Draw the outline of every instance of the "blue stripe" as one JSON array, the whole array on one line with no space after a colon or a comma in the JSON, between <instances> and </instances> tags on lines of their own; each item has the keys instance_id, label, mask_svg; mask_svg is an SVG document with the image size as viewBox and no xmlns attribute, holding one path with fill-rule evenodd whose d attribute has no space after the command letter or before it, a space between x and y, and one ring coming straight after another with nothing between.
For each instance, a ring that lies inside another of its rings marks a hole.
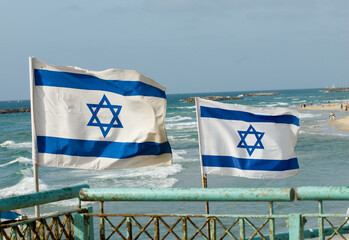
<instances>
[{"instance_id":1,"label":"blue stripe","mask_svg":"<svg viewBox=\"0 0 349 240\"><path fill-rule=\"evenodd\" d=\"M210 118L214 118L226 120L235 120L249 122L266 122L286 124L295 124L293 125L299 126L299 118L293 115L279 115L275 116L265 115L259 115L248 112L239 111L235 110L229 110L202 106L200 107L201 117Z\"/></svg>"},{"instance_id":2,"label":"blue stripe","mask_svg":"<svg viewBox=\"0 0 349 240\"><path fill-rule=\"evenodd\" d=\"M6 211L8 212L4 212L0 213L0 215L1 219L5 219L12 220L17 219L20 215L21 217L21 214L11 211Z\"/></svg>"},{"instance_id":3,"label":"blue stripe","mask_svg":"<svg viewBox=\"0 0 349 240\"><path fill-rule=\"evenodd\" d=\"M235 168L243 170L276 171L281 171L297 169L299 168L297 158L293 158L286 160L276 160L254 159L250 159L238 158L230 156L222 156L202 155L202 162L204 167L214 167L231 168Z\"/></svg>"},{"instance_id":4,"label":"blue stripe","mask_svg":"<svg viewBox=\"0 0 349 240\"><path fill-rule=\"evenodd\" d=\"M60 87L77 89L90 90L98 90L116 93L125 96L146 96L153 97L166 98L165 91L158 88L139 81L106 80L100 79L94 76L89 75L85 74L81 74L65 72L61 72L38 69L34 69L35 83L36 86L45 86Z\"/></svg>"},{"instance_id":5,"label":"blue stripe","mask_svg":"<svg viewBox=\"0 0 349 240\"><path fill-rule=\"evenodd\" d=\"M81 140L71 139L52 137L41 136L37 136L37 140L38 150L39 153L58 154L73 156L92 157L99 157L120 159L133 157L143 155L159 155L167 153L171 153L171 148L169 142L159 143L152 142L138 143L126 142L128 143L121 142L101 141Z\"/></svg>"}]
</instances>

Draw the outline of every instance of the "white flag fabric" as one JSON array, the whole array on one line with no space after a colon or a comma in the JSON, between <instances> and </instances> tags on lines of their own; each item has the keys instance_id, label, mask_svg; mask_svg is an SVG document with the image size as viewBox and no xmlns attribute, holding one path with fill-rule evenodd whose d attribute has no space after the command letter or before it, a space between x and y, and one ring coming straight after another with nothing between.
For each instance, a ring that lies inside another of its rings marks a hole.
<instances>
[{"instance_id":1,"label":"white flag fabric","mask_svg":"<svg viewBox=\"0 0 349 240\"><path fill-rule=\"evenodd\" d=\"M222 103L196 98L196 103L198 127L200 145L202 173L207 174L227 175L234 176L258 179L275 179L289 177L298 174L298 161L294 151L298 137L299 129L299 120L298 113L293 110L284 108L258 107Z\"/></svg>"},{"instance_id":2,"label":"white flag fabric","mask_svg":"<svg viewBox=\"0 0 349 240\"><path fill-rule=\"evenodd\" d=\"M124 70L110 69L103 71L91 71L75 67L65 66L53 66L34 58L30 58L31 82L31 94L33 145L33 161L40 166L91 169L115 169L154 166L167 166L172 164L172 155L164 124L166 112L166 99L165 88L154 81L133 70Z\"/></svg>"}]
</instances>

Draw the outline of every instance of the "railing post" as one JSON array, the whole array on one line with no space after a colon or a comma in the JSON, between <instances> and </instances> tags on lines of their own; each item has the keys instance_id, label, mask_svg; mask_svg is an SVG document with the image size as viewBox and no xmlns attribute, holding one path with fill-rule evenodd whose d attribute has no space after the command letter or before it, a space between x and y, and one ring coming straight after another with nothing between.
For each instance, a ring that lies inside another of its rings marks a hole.
<instances>
[{"instance_id":1,"label":"railing post","mask_svg":"<svg viewBox=\"0 0 349 240\"><path fill-rule=\"evenodd\" d=\"M304 229L303 218L301 214L290 214L288 218L289 235L289 239L296 240L303 240L304 238Z\"/></svg>"},{"instance_id":2,"label":"railing post","mask_svg":"<svg viewBox=\"0 0 349 240\"><path fill-rule=\"evenodd\" d=\"M274 240L275 238L275 221L273 217L271 216L274 214L273 207L273 202L270 202L269 205L270 214L270 218L269 222L270 220L269 228L270 236L270 240Z\"/></svg>"},{"instance_id":3,"label":"railing post","mask_svg":"<svg viewBox=\"0 0 349 240\"><path fill-rule=\"evenodd\" d=\"M83 240L93 240L94 238L93 221L93 217L88 217L83 214L75 214L74 217L74 239ZM87 213L92 213L93 211L92 207L88 207L87 209Z\"/></svg>"},{"instance_id":4,"label":"railing post","mask_svg":"<svg viewBox=\"0 0 349 240\"><path fill-rule=\"evenodd\" d=\"M323 240L325 239L324 228L324 223L323 219L321 215L323 214L323 202L321 199L319 202L319 215L320 215L318 219L319 236L319 240Z\"/></svg>"},{"instance_id":5,"label":"railing post","mask_svg":"<svg viewBox=\"0 0 349 240\"><path fill-rule=\"evenodd\" d=\"M100 239L103 240L105 239L105 223L104 216L100 216ZM102 200L100 203L100 214L103 215L104 213L104 203Z\"/></svg>"}]
</instances>

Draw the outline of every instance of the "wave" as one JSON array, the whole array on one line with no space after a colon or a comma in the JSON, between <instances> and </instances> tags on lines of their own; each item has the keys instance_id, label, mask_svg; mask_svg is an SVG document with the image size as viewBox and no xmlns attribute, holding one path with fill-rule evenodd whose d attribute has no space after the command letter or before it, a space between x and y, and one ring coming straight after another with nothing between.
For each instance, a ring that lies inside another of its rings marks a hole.
<instances>
[{"instance_id":1,"label":"wave","mask_svg":"<svg viewBox=\"0 0 349 240\"><path fill-rule=\"evenodd\" d=\"M164 167L154 167L135 169L128 169L117 171L102 172L104 174L100 174L90 177L91 180L94 180L90 183L90 186L97 185L97 187L105 186L106 184L115 187L152 187L163 188L172 187L178 180L173 177L168 177L174 175L182 171L183 169L182 165L178 164L173 164L172 166Z\"/></svg>"},{"instance_id":2,"label":"wave","mask_svg":"<svg viewBox=\"0 0 349 240\"><path fill-rule=\"evenodd\" d=\"M1 189L0 194L0 198L6 198L14 196L22 195L27 194L34 193L34 182L33 177L26 176L17 184L13 186ZM40 191L44 191L49 189L47 185L42 181L39 178L39 185Z\"/></svg>"},{"instance_id":3,"label":"wave","mask_svg":"<svg viewBox=\"0 0 349 240\"><path fill-rule=\"evenodd\" d=\"M195 105L193 106L179 107L174 107L177 109L196 109L196 106Z\"/></svg>"},{"instance_id":4,"label":"wave","mask_svg":"<svg viewBox=\"0 0 349 240\"><path fill-rule=\"evenodd\" d=\"M16 159L4 164L1 164L0 167L3 167L16 163L20 162L18 163L28 164L32 164L32 160L28 158L23 157L20 157L16 158Z\"/></svg>"},{"instance_id":5,"label":"wave","mask_svg":"<svg viewBox=\"0 0 349 240\"><path fill-rule=\"evenodd\" d=\"M32 147L32 143L30 142L17 143L11 140L7 140L9 141L5 141L5 142L0 144L1 147L4 147L12 149L23 148L30 148Z\"/></svg>"},{"instance_id":6,"label":"wave","mask_svg":"<svg viewBox=\"0 0 349 240\"><path fill-rule=\"evenodd\" d=\"M197 124L196 120L195 122L188 122L172 123L167 123L165 124L166 128L172 129L171 128L177 129L192 128L196 128Z\"/></svg>"},{"instance_id":7,"label":"wave","mask_svg":"<svg viewBox=\"0 0 349 240\"><path fill-rule=\"evenodd\" d=\"M166 122L176 122L188 120L192 120L194 118L188 117L183 117L178 115L173 117L167 118L166 117Z\"/></svg>"},{"instance_id":8,"label":"wave","mask_svg":"<svg viewBox=\"0 0 349 240\"><path fill-rule=\"evenodd\" d=\"M304 113L299 113L299 115L301 119L308 118L313 118L322 116L322 114L318 114Z\"/></svg>"}]
</instances>

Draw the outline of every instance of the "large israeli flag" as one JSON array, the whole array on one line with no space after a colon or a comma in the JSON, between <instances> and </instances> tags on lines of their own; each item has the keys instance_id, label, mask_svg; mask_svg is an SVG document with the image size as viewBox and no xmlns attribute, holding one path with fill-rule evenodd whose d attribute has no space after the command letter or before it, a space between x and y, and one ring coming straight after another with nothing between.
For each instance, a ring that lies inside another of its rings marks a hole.
<instances>
[{"instance_id":1,"label":"large israeli flag","mask_svg":"<svg viewBox=\"0 0 349 240\"><path fill-rule=\"evenodd\" d=\"M198 128L200 145L202 173L234 176L259 179L273 179L289 177L298 174L298 161L294 151L298 137L299 127L299 122L298 113L292 109L278 108L255 107L233 104L222 103L196 98Z\"/></svg>"},{"instance_id":2,"label":"large israeli flag","mask_svg":"<svg viewBox=\"0 0 349 240\"><path fill-rule=\"evenodd\" d=\"M172 155L164 124L166 109L166 101L165 88L154 81L133 70L122 70L110 69L103 71L91 71L75 67L65 66L53 66L31 57L31 65L32 81L31 85L33 148L33 161L40 166L92 169L110 169L131 168L153 166L166 166L172 164Z\"/></svg>"}]
</instances>

